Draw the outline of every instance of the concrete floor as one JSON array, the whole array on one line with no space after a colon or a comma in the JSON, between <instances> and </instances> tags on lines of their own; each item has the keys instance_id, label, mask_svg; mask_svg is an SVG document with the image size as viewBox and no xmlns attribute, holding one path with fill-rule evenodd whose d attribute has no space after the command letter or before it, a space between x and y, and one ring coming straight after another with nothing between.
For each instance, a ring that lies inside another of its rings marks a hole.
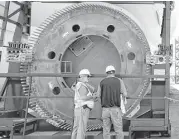
<instances>
[{"instance_id":1,"label":"concrete floor","mask_svg":"<svg viewBox=\"0 0 179 139\"><path fill-rule=\"evenodd\" d=\"M179 139L179 102L174 102L176 103L170 102L169 113L171 125L171 138L169 139ZM179 99L179 95L174 95L176 99Z\"/></svg>"}]
</instances>

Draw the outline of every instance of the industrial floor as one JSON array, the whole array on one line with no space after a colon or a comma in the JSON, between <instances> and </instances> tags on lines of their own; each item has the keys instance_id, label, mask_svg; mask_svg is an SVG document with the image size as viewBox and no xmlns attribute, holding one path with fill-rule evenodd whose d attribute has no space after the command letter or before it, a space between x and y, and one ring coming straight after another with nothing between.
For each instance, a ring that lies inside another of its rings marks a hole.
<instances>
[{"instance_id":1,"label":"industrial floor","mask_svg":"<svg viewBox=\"0 0 179 139\"><path fill-rule=\"evenodd\" d=\"M172 125L171 132L171 137L152 137L149 139L179 139L179 102L173 103L174 102L170 102L170 120ZM29 135L27 135L25 139L70 139L70 132L61 132L55 131L57 132L35 132ZM99 131L91 133L87 133L87 138L85 139L103 139L102 137L102 133ZM13 139L22 139L22 137L16 136L14 136ZM125 132L125 138L123 139L128 139L128 134L129 133ZM175 99L179 99L179 95L175 95ZM111 136L111 139L115 139L114 136ZM143 139L141 138L136 138L139 139ZM147 138L142 138L145 139Z\"/></svg>"},{"instance_id":2,"label":"industrial floor","mask_svg":"<svg viewBox=\"0 0 179 139\"><path fill-rule=\"evenodd\" d=\"M177 103L171 103L169 109L170 107L169 111L170 109L170 115L171 129L171 138L169 139L179 139L179 102L175 102ZM179 95L177 95L176 99L179 99Z\"/></svg>"},{"instance_id":3,"label":"industrial floor","mask_svg":"<svg viewBox=\"0 0 179 139\"><path fill-rule=\"evenodd\" d=\"M169 110L170 121L172 126L171 127L171 137L152 137L149 139L179 139L179 101L173 102L174 101L170 101ZM26 136L25 139L70 139L70 132L65 132L53 131L55 132L50 131L48 132L35 132ZM102 133L99 131L96 132L90 133L87 133L87 138L85 139L103 139L102 137ZM178 94L173 94L169 97L179 100L179 92L176 93ZM13 139L23 139L22 136L18 136L14 135ZM128 139L128 132L125 132L125 139ZM111 139L115 139L114 136L111 136ZM141 138L136 138L139 139L143 139ZM8 138L4 138L2 139L6 139Z\"/></svg>"}]
</instances>

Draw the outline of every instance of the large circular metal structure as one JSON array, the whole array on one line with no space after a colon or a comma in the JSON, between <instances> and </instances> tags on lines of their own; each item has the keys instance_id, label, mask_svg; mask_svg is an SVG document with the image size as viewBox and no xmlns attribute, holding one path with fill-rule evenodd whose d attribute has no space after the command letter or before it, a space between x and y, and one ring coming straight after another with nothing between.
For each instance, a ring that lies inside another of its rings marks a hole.
<instances>
[{"instance_id":1,"label":"large circular metal structure","mask_svg":"<svg viewBox=\"0 0 179 139\"><path fill-rule=\"evenodd\" d=\"M98 3L84 3L76 4L54 14L45 21L30 38L29 43L34 49L34 59L30 67L24 66L24 71L35 73L35 72L50 73L59 73L78 74L82 68L87 68L94 74L105 73L105 67L108 65L114 65L116 68L116 73L141 75L142 74L150 74L151 70L149 65L147 65L145 61L146 53L151 52L146 38L134 17L129 13L120 7L105 3ZM32 98L30 101L31 108L41 115L43 117L59 117L59 119L63 119L66 121L52 120L46 120L49 122L64 129L70 130L71 128L73 116L73 99L74 93L71 88L74 83L75 85L76 78L48 77L33 77L32 88L31 95L38 96L61 96L61 98L39 99ZM128 95L133 97L142 96L146 94L149 84L149 80L145 78L137 79L127 78L123 80L128 91ZM95 102L95 106L90 115L91 118L98 118L95 120L90 120L88 126L88 130L93 130L101 128L101 122L99 119L101 116L101 107L99 102ZM133 115L134 111L140 102L140 99L132 100L131 98L126 106L127 112L125 116L130 117ZM89 83L96 88L102 78L92 78ZM54 90L50 90L49 85L50 84L56 88ZM24 84L24 90L27 91Z\"/></svg>"}]
</instances>

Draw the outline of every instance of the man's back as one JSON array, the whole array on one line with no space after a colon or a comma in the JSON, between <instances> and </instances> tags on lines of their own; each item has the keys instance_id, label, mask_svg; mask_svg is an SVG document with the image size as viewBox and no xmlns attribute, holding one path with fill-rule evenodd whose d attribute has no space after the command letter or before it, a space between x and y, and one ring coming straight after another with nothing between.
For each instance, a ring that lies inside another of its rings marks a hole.
<instances>
[{"instance_id":1,"label":"man's back","mask_svg":"<svg viewBox=\"0 0 179 139\"><path fill-rule=\"evenodd\" d=\"M109 77L104 79L103 79L100 84L101 90L101 103L102 107L107 107L105 108L112 107L120 107L120 101L121 87L121 83L119 79L115 77Z\"/></svg>"}]
</instances>

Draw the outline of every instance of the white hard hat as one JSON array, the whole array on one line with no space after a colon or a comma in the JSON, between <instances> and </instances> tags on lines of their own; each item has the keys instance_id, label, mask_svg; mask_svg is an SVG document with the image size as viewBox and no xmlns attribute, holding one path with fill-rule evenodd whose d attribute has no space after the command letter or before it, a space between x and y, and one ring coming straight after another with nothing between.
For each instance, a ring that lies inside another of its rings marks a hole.
<instances>
[{"instance_id":1,"label":"white hard hat","mask_svg":"<svg viewBox=\"0 0 179 139\"><path fill-rule=\"evenodd\" d=\"M111 66L107 66L106 69L106 73L110 71L115 71L115 70L114 66L110 65Z\"/></svg>"},{"instance_id":2,"label":"white hard hat","mask_svg":"<svg viewBox=\"0 0 179 139\"><path fill-rule=\"evenodd\" d=\"M79 73L79 75L87 75L91 76L91 75L88 69L82 69Z\"/></svg>"}]
</instances>

